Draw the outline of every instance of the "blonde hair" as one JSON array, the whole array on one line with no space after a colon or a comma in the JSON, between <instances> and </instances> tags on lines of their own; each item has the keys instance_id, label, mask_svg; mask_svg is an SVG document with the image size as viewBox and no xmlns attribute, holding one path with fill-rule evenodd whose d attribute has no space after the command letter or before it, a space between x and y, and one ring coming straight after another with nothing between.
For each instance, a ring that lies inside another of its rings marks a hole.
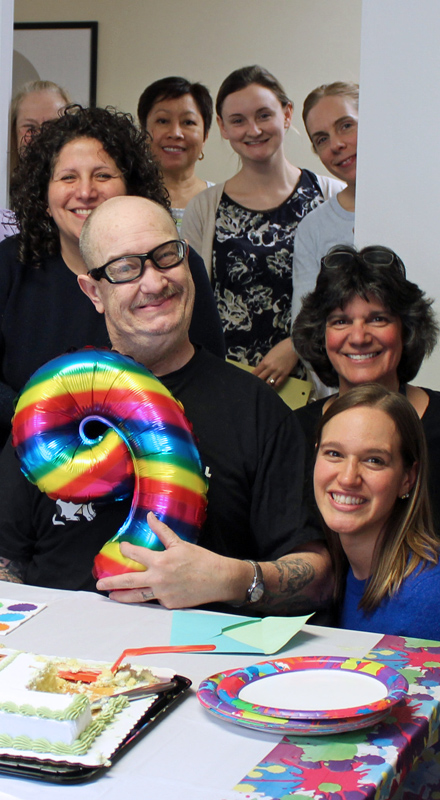
<instances>
[{"instance_id":1,"label":"blonde hair","mask_svg":"<svg viewBox=\"0 0 440 800\"><path fill-rule=\"evenodd\" d=\"M20 105L23 99L30 94L36 93L44 91L49 91L60 96L67 106L73 101L67 91L54 82L47 80L37 80L25 83L17 92L14 96L11 102L10 115L10 176L18 164L19 158L19 152L16 130L16 124Z\"/></svg>"},{"instance_id":2,"label":"blonde hair","mask_svg":"<svg viewBox=\"0 0 440 800\"><path fill-rule=\"evenodd\" d=\"M366 384L352 389L334 401L321 419L317 434L317 445L319 445L324 427L334 416L354 407L361 406L377 408L385 412L394 422L400 441L400 453L406 470L417 464L417 474L415 482L407 499L397 498L394 507L382 533L375 545L372 561L371 577L358 607L368 612L377 608L385 597L394 595L408 576L418 569L422 569L429 563L438 564L440 546L433 529L427 484L428 456L422 424L414 408L403 395L393 392L378 384ZM335 573L335 599L340 600L343 593L343 587L348 563L337 532L331 530L325 525Z\"/></svg>"},{"instance_id":3,"label":"blonde hair","mask_svg":"<svg viewBox=\"0 0 440 800\"><path fill-rule=\"evenodd\" d=\"M330 84L323 84L311 91L304 101L302 115L305 127L310 139L310 135L307 126L307 118L310 112L313 108L323 97L332 96L341 96L350 98L358 110L359 103L359 84L352 82L346 82L338 81ZM316 153L316 149L312 141L313 149Z\"/></svg>"}]
</instances>

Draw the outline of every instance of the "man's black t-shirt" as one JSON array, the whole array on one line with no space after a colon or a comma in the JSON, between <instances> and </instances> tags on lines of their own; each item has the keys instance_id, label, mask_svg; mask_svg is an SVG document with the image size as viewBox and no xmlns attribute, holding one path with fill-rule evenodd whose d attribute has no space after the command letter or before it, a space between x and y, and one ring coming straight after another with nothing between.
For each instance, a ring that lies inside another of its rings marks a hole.
<instances>
[{"instance_id":1,"label":"man's black t-shirt","mask_svg":"<svg viewBox=\"0 0 440 800\"><path fill-rule=\"evenodd\" d=\"M293 413L263 381L199 348L193 357L182 369L160 379L182 403L193 428L209 481L207 518L198 543L222 555L260 560L272 560L311 540L323 537L303 502L306 449L304 437ZM95 581L91 573L94 557L106 541L114 535L127 517L130 505L128 501L82 504L52 500L27 481L21 473L12 447L9 442L0 457L0 556L26 563L25 583L57 588L95 590Z\"/></svg>"}]
</instances>

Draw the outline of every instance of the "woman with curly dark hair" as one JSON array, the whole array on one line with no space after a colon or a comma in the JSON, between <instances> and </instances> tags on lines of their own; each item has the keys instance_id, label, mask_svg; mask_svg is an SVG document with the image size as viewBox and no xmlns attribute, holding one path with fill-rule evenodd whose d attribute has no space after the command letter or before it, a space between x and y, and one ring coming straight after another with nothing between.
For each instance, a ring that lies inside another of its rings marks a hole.
<instances>
[{"instance_id":1,"label":"woman with curly dark hair","mask_svg":"<svg viewBox=\"0 0 440 800\"><path fill-rule=\"evenodd\" d=\"M323 258L315 289L304 298L302 308L293 325L292 334L295 349L327 386L338 388L337 393L296 411L310 444L314 445L316 428L321 417L336 399L355 386L374 382L405 395L421 418L427 441L430 464L435 465L440 457L440 393L429 389L408 385L416 376L425 357L431 353L437 341L438 327L432 308L432 303L418 286L407 279L404 264L392 250L381 246L368 246L358 252L354 247L337 245ZM430 492L436 527L440 531L440 497L431 472L429 472Z\"/></svg>"},{"instance_id":2,"label":"woman with curly dark hair","mask_svg":"<svg viewBox=\"0 0 440 800\"><path fill-rule=\"evenodd\" d=\"M124 194L145 196L169 208L168 194L162 181L157 163L152 157L144 135L134 126L131 116L110 108L84 108L71 104L60 118L46 122L28 145L14 174L11 201L20 228L17 239L19 259L21 263L40 267L48 255L62 254L69 268L76 272L84 271L78 241L83 222L93 208L110 197ZM60 189L69 186L65 191L66 197L60 195Z\"/></svg>"},{"instance_id":3,"label":"woman with curly dark hair","mask_svg":"<svg viewBox=\"0 0 440 800\"><path fill-rule=\"evenodd\" d=\"M87 271L79 251L79 237L84 221L94 208L111 197L128 194L149 198L169 209L169 199L157 164L151 154L144 134L135 127L131 116L112 109L68 107L59 118L45 122L26 147L14 175L11 198L20 233L0 243L0 432L3 442L9 432L14 397L35 370L45 362L69 349L87 345L108 346L109 342L104 321L78 287L76 275ZM212 292L202 260L192 251L189 262L196 289L194 311L190 331L191 339L220 355L224 352L221 328Z\"/></svg>"}]
</instances>

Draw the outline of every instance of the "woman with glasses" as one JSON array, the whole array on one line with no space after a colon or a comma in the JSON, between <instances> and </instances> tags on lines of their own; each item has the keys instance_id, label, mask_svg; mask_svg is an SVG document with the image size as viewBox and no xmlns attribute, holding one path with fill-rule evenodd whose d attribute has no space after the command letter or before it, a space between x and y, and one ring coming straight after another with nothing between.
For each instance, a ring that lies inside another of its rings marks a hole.
<instances>
[{"instance_id":1,"label":"woman with glasses","mask_svg":"<svg viewBox=\"0 0 440 800\"><path fill-rule=\"evenodd\" d=\"M159 161L165 185L170 197L173 217L179 231L185 209L189 201L198 194L213 184L198 177L195 172L196 161L202 161L204 157L203 149L211 126L213 110L212 98L207 88L202 83L191 83L185 78L172 76L155 81L146 88L139 99L138 108L138 116L141 129L149 134L152 153Z\"/></svg>"},{"instance_id":2,"label":"woman with glasses","mask_svg":"<svg viewBox=\"0 0 440 800\"><path fill-rule=\"evenodd\" d=\"M302 308L293 325L292 336L296 351L312 368L325 385L335 389L335 394L312 403L296 412L310 443L314 445L316 428L323 413L341 396L355 386L374 382L406 396L421 419L426 436L430 466L429 485L436 529L440 531L440 497L433 472L440 459L440 392L408 384L416 377L424 358L432 352L437 341L438 327L431 307L432 303L418 286L407 279L404 264L392 250L379 246L366 247L360 251L348 246L336 246L323 258L315 289L304 298Z\"/></svg>"},{"instance_id":3,"label":"woman with glasses","mask_svg":"<svg viewBox=\"0 0 440 800\"><path fill-rule=\"evenodd\" d=\"M25 83L17 92L12 99L10 111L10 148L9 171L10 179L12 180L14 169L18 166L20 154L23 150L34 133L38 131L44 121L56 118L61 110L72 101L67 92L57 84L51 81L36 80ZM14 215L10 211L1 209L0 214L0 240L17 232Z\"/></svg>"},{"instance_id":4,"label":"woman with glasses","mask_svg":"<svg viewBox=\"0 0 440 800\"><path fill-rule=\"evenodd\" d=\"M440 636L439 604L440 600L440 577L439 544L432 526L426 477L427 459L423 428L415 409L404 397L378 384L354 387L334 401L321 419L318 432L314 476L315 498L324 523L335 573L335 594L339 627L438 640Z\"/></svg>"},{"instance_id":5,"label":"woman with glasses","mask_svg":"<svg viewBox=\"0 0 440 800\"><path fill-rule=\"evenodd\" d=\"M308 95L303 104L303 121L314 151L328 171L346 184L344 189L321 205L301 221L297 229L293 259L293 282L292 321L300 310L302 297L313 289L320 267L321 259L334 244L353 244L354 238L358 119L359 85L351 82L336 82L319 86Z\"/></svg>"},{"instance_id":6,"label":"woman with glasses","mask_svg":"<svg viewBox=\"0 0 440 800\"><path fill-rule=\"evenodd\" d=\"M297 225L301 219L331 195L342 189L344 184L297 167L289 162L284 151L284 140L292 120L293 104L276 78L264 68L255 65L235 70L221 84L216 101L217 120L222 137L228 141L242 163L239 172L224 183L215 185L198 195L188 204L182 224L182 234L201 255L210 274L224 330L228 358L254 367L254 373L273 387L280 387L294 368L298 359L292 348L290 337L292 286L292 256Z\"/></svg>"},{"instance_id":7,"label":"woman with glasses","mask_svg":"<svg viewBox=\"0 0 440 800\"><path fill-rule=\"evenodd\" d=\"M77 275L87 270L79 252L79 237L85 220L93 209L111 197L128 194L152 199L168 209L169 201L158 166L152 157L144 135L134 125L130 116L111 109L85 109L70 105L58 119L45 122L27 145L16 170L11 200L19 227L19 234L0 243L0 445L9 433L14 397L35 370L45 362L69 349L88 345L109 346L104 320L77 286ZM196 289L194 311L190 331L191 339L219 355L224 354L223 336L213 295L203 262L193 251L188 258Z\"/></svg>"},{"instance_id":8,"label":"woman with glasses","mask_svg":"<svg viewBox=\"0 0 440 800\"><path fill-rule=\"evenodd\" d=\"M17 92L11 101L10 118L10 170L11 174L18 164L20 159L20 152L29 142L33 134L38 132L43 122L57 117L62 108L73 102L67 91L56 83L46 80L37 80L25 83Z\"/></svg>"}]
</instances>

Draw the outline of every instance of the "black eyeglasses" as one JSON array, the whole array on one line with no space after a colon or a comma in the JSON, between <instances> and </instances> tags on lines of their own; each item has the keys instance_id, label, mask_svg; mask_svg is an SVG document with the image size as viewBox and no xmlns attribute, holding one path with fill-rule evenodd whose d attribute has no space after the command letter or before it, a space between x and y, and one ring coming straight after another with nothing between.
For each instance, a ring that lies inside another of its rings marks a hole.
<instances>
[{"instance_id":1,"label":"black eyeglasses","mask_svg":"<svg viewBox=\"0 0 440 800\"><path fill-rule=\"evenodd\" d=\"M144 254L128 255L114 259L100 267L92 269L87 273L98 282L102 277L113 284L119 284L131 282L137 279L144 273L146 261L151 261L155 268L159 270L166 270L178 266L186 257L188 249L186 242L179 240L174 240L161 244Z\"/></svg>"},{"instance_id":2,"label":"black eyeglasses","mask_svg":"<svg viewBox=\"0 0 440 800\"><path fill-rule=\"evenodd\" d=\"M329 251L321 260L321 265L329 269L333 269L348 265L359 260L370 266L385 267L395 266L401 274L406 278L406 272L404 264L398 256L390 249L383 246L369 246L364 248L359 252L350 247L336 246Z\"/></svg>"}]
</instances>

